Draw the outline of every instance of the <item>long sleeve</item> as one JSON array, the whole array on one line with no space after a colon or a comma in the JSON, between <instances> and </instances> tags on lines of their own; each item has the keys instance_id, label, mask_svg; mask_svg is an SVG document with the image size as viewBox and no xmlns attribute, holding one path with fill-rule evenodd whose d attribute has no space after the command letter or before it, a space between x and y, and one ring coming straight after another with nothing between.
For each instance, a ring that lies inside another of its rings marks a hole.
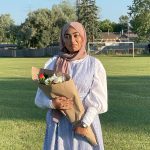
<instances>
[{"instance_id":1,"label":"long sleeve","mask_svg":"<svg viewBox=\"0 0 150 150\"><path fill-rule=\"evenodd\" d=\"M85 105L87 108L87 109L82 121L87 125L89 126L93 121L96 115L103 113L104 113L108 110L108 106L107 99L108 98L107 93L107 82L106 73L104 68L101 62L96 59L97 61L95 63L95 73L92 85L90 91L85 100Z\"/></svg>"},{"instance_id":2,"label":"long sleeve","mask_svg":"<svg viewBox=\"0 0 150 150\"><path fill-rule=\"evenodd\" d=\"M35 98L35 102L36 106L40 107L38 108L44 108L42 109L46 108L50 108L54 109L54 107L52 103L52 99L51 101L43 92L40 88L38 88L37 93Z\"/></svg>"},{"instance_id":3,"label":"long sleeve","mask_svg":"<svg viewBox=\"0 0 150 150\"><path fill-rule=\"evenodd\" d=\"M35 105L39 107L40 108L44 108L42 109L47 108L55 109L52 103L52 100L48 98L40 88L38 88L37 91L35 98ZM52 58L51 58L45 63L44 68L47 69L53 70L56 60L57 57L56 56Z\"/></svg>"}]
</instances>

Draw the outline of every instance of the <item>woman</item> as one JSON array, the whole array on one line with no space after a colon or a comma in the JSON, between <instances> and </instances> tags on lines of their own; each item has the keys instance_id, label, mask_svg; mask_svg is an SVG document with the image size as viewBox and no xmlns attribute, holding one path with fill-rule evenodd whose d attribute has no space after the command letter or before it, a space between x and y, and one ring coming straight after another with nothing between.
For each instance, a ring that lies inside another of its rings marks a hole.
<instances>
[{"instance_id":1,"label":"woman","mask_svg":"<svg viewBox=\"0 0 150 150\"><path fill-rule=\"evenodd\" d=\"M45 65L46 70L47 69L59 71L69 74L73 79L78 90L79 95L82 102L86 111L79 125L75 127L67 120L65 116L61 115L55 111L52 110L66 109L70 109L73 105L71 98L59 97L53 100L53 101L47 97L45 95L39 88L35 98L35 103L38 107L43 108L48 108L47 116L46 120L47 124L44 145L44 150L104 150L102 132L99 117L98 115L107 111L108 106L107 101L107 88L106 73L104 68L101 62L97 59L87 54L85 49L86 45L86 33L84 28L81 23L76 22L72 22L67 24L62 28L60 40L60 48L63 53L59 56L55 56L48 61ZM91 126L92 127L97 139L98 145L94 146L88 143L86 139L82 135L86 135L86 127Z\"/></svg>"}]
</instances>

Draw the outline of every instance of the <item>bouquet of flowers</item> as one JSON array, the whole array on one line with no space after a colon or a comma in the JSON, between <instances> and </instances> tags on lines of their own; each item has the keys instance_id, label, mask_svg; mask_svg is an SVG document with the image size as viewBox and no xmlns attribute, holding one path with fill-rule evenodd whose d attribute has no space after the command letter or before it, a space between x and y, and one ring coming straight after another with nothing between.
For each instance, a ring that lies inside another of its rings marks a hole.
<instances>
[{"instance_id":1,"label":"bouquet of flowers","mask_svg":"<svg viewBox=\"0 0 150 150\"><path fill-rule=\"evenodd\" d=\"M39 76L39 83L43 84L48 85L59 83L63 82L67 79L66 78L63 74L62 76L58 76L54 73L51 77L48 77L48 75L41 73Z\"/></svg>"},{"instance_id":2,"label":"bouquet of flowers","mask_svg":"<svg viewBox=\"0 0 150 150\"><path fill-rule=\"evenodd\" d=\"M73 125L77 124L83 116L85 111L82 103L79 96L75 85L73 80L72 80L68 74L66 74L58 72L54 72L53 70L43 69L42 68L40 69L33 67L32 68L32 80L36 81L37 82L39 87L49 98L53 99L56 97L60 96L64 96L68 98L73 98L73 102L74 104L72 109L64 110L60 110L68 119ZM96 137L95 136L93 132L91 127L88 127L87 130L88 130L88 134L85 136L89 143L90 143L93 145L97 145Z\"/></svg>"}]
</instances>

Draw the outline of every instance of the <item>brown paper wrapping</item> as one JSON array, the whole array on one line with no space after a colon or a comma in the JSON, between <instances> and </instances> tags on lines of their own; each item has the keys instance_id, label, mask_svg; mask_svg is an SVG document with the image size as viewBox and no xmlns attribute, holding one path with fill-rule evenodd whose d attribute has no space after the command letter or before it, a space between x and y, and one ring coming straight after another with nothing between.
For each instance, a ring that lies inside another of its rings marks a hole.
<instances>
[{"instance_id":1,"label":"brown paper wrapping","mask_svg":"<svg viewBox=\"0 0 150 150\"><path fill-rule=\"evenodd\" d=\"M62 113L68 118L70 122L74 125L79 122L83 115L85 111L82 103L79 96L73 80L66 74L64 74L66 77L67 81L60 83L48 85L40 84L38 84L39 88L41 88L45 94L49 97L53 99L54 98L60 96L64 96L68 98L72 98L74 104L72 109L66 110L61 110ZM54 71L45 69L40 69L33 67L32 68L32 78L34 81L38 81L38 74L42 73L46 73L48 76L52 76L54 72ZM95 135L93 132L91 127L88 127L87 129L87 133L85 137L88 141L89 143L93 145L97 145L97 143ZM62 73L57 73L55 72L56 74L60 74Z\"/></svg>"}]
</instances>

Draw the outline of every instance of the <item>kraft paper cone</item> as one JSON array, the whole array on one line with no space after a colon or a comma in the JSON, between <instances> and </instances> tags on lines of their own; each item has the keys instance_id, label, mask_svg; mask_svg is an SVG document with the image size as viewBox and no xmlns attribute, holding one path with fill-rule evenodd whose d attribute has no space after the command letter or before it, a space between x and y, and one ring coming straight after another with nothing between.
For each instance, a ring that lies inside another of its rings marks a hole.
<instances>
[{"instance_id":1,"label":"kraft paper cone","mask_svg":"<svg viewBox=\"0 0 150 150\"><path fill-rule=\"evenodd\" d=\"M79 96L75 85L73 80L71 79L70 78L68 74L64 74L67 80L67 81L60 83L48 85L40 84L38 84L39 88L42 89L42 90L48 97L53 99L54 98L60 96L64 96L68 98L72 98L74 104L72 109L66 110L61 110L62 113L65 114L65 115L72 124L74 125L80 121L83 116L85 111L82 103ZM32 68L32 79L35 81L37 81L37 77L39 73L45 73L49 76L51 76L55 73L53 72L55 71L44 69L40 69L33 67ZM87 130L88 134L85 137L89 143L93 145L97 145L97 143L95 135L93 132L91 127L88 127ZM56 74L62 74L57 72Z\"/></svg>"},{"instance_id":2,"label":"kraft paper cone","mask_svg":"<svg viewBox=\"0 0 150 150\"><path fill-rule=\"evenodd\" d=\"M57 96L64 96L68 98L72 98L74 102L73 108L68 110L64 110L64 112L66 115L66 116L70 121L70 122L74 124L79 121L82 117L84 113L84 108L81 101L76 89L74 82L71 78L70 80L59 84L54 84L51 86L51 90L50 97L55 98Z\"/></svg>"},{"instance_id":3,"label":"kraft paper cone","mask_svg":"<svg viewBox=\"0 0 150 150\"><path fill-rule=\"evenodd\" d=\"M32 67L32 80L37 81L38 79L38 75L40 71L41 70L35 67Z\"/></svg>"},{"instance_id":4,"label":"kraft paper cone","mask_svg":"<svg viewBox=\"0 0 150 150\"><path fill-rule=\"evenodd\" d=\"M97 145L97 143L95 135L93 132L92 128L90 127L88 127L87 130L87 135L85 135L85 137L90 144L93 145Z\"/></svg>"}]
</instances>

